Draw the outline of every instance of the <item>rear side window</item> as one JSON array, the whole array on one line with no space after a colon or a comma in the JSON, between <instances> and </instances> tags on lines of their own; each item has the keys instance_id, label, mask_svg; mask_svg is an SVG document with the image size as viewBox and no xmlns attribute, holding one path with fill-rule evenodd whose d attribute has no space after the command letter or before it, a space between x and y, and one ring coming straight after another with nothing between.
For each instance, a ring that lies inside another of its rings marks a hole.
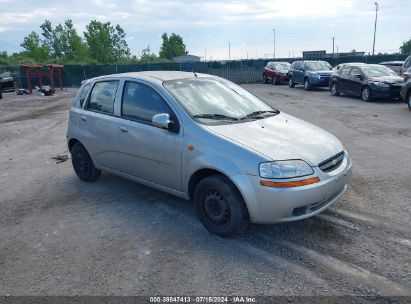
<instances>
[{"instance_id":1,"label":"rear side window","mask_svg":"<svg viewBox=\"0 0 411 304\"><path fill-rule=\"evenodd\" d=\"M408 57L405 63L404 64L404 69L406 69L410 67L411 67L411 57Z\"/></svg>"},{"instance_id":2,"label":"rear side window","mask_svg":"<svg viewBox=\"0 0 411 304\"><path fill-rule=\"evenodd\" d=\"M93 111L109 114L113 114L114 110L114 103L119 81L104 81L102 82L97 82L94 86L90 94L89 100L88 102L87 109Z\"/></svg>"},{"instance_id":3,"label":"rear side window","mask_svg":"<svg viewBox=\"0 0 411 304\"><path fill-rule=\"evenodd\" d=\"M91 85L92 84L88 83L84 85L80 94L79 100L80 98L80 106L82 109L84 101L90 89Z\"/></svg>"},{"instance_id":4,"label":"rear side window","mask_svg":"<svg viewBox=\"0 0 411 304\"><path fill-rule=\"evenodd\" d=\"M133 82L126 82L124 88L122 100L122 117L128 118L134 120L148 124L151 124L153 116L157 114L163 113L167 113L171 115L169 107L163 99L154 89L147 85L139 83Z\"/></svg>"}]
</instances>

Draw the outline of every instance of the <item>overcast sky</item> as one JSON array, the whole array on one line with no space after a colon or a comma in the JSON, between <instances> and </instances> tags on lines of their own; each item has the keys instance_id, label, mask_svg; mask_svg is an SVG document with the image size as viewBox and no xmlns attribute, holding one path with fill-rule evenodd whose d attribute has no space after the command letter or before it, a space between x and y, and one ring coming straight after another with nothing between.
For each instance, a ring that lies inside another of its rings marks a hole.
<instances>
[{"instance_id":1,"label":"overcast sky","mask_svg":"<svg viewBox=\"0 0 411 304\"><path fill-rule=\"evenodd\" d=\"M109 21L115 24L119 24L125 29L129 46L134 55L149 45L153 52L158 53L163 32L174 32L182 36L190 54L201 56L207 55L207 59L228 59L228 42L231 41L231 57L235 59L244 58L262 58L273 55L273 27L276 34L276 57L300 56L303 50L326 50L332 52L332 37L335 37L335 51L349 51L353 50L371 52L372 48L375 14L375 0L263 0L233 1L229 0L215 1L182 0L176 1L122 0L118 1L94 0L25 0L0 0L0 50L15 52L21 50L20 43L32 29L40 33L39 25L46 19L51 20L54 25L67 19L72 19L78 32L82 35L87 23L94 19L104 22ZM376 52L397 52L402 42L411 38L411 0L380 0L379 5L376 46Z\"/></svg>"}]
</instances>

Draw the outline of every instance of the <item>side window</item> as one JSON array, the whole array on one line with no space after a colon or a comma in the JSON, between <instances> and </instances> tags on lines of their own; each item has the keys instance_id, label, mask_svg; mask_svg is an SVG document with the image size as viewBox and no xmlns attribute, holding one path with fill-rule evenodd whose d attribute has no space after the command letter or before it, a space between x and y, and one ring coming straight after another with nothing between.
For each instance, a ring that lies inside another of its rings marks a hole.
<instances>
[{"instance_id":1,"label":"side window","mask_svg":"<svg viewBox=\"0 0 411 304\"><path fill-rule=\"evenodd\" d=\"M80 98L80 107L82 108L84 101L90 89L91 85L91 83L88 83L84 85L80 94L79 100Z\"/></svg>"},{"instance_id":2,"label":"side window","mask_svg":"<svg viewBox=\"0 0 411 304\"><path fill-rule=\"evenodd\" d=\"M348 76L351 68L349 67L345 67L343 68L342 68L339 70L339 74L344 77Z\"/></svg>"},{"instance_id":3,"label":"side window","mask_svg":"<svg viewBox=\"0 0 411 304\"><path fill-rule=\"evenodd\" d=\"M122 99L122 117L128 118L139 121L144 123L151 124L152 118L154 115L162 113L167 113L171 115L171 111L166 103L158 93L152 88L147 85L139 83L127 81L125 84Z\"/></svg>"},{"instance_id":4,"label":"side window","mask_svg":"<svg viewBox=\"0 0 411 304\"><path fill-rule=\"evenodd\" d=\"M97 82L94 86L90 94L89 101L88 99L87 109L93 111L105 113L109 114L113 114L114 110L114 105L115 97L117 90L119 81L103 81L101 82Z\"/></svg>"},{"instance_id":5,"label":"side window","mask_svg":"<svg viewBox=\"0 0 411 304\"><path fill-rule=\"evenodd\" d=\"M405 70L409 68L410 66L411 68L411 58L408 58L405 63L404 66L404 68Z\"/></svg>"},{"instance_id":6,"label":"side window","mask_svg":"<svg viewBox=\"0 0 411 304\"><path fill-rule=\"evenodd\" d=\"M351 69L350 76L354 77L352 76L356 75L362 75L362 74L361 70L357 67L354 67Z\"/></svg>"}]
</instances>

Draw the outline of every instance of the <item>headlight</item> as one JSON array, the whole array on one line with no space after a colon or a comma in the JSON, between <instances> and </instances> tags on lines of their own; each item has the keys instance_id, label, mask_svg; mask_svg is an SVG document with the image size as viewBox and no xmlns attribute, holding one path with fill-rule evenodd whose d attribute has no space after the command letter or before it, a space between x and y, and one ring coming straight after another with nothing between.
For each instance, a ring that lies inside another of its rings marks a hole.
<instances>
[{"instance_id":1,"label":"headlight","mask_svg":"<svg viewBox=\"0 0 411 304\"><path fill-rule=\"evenodd\" d=\"M299 177L313 174L314 172L311 166L308 165L305 161L301 160L288 160L286 161L277 161L271 162L261 163L259 167L259 173L261 177L266 178L280 179L289 178Z\"/></svg>"},{"instance_id":2,"label":"headlight","mask_svg":"<svg viewBox=\"0 0 411 304\"><path fill-rule=\"evenodd\" d=\"M372 81L373 85L384 88L388 88L390 85L386 83L374 81L373 83Z\"/></svg>"}]
</instances>

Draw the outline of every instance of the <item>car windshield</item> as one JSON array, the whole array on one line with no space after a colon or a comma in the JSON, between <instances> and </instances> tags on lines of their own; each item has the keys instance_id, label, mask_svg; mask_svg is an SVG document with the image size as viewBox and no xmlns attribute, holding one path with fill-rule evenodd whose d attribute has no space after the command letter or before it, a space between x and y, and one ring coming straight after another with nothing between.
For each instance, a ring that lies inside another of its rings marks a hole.
<instances>
[{"instance_id":1,"label":"car windshield","mask_svg":"<svg viewBox=\"0 0 411 304\"><path fill-rule=\"evenodd\" d=\"M363 68L362 66L363 72L364 72L366 76L371 77L392 76L398 76L395 72L388 68L384 66L364 66Z\"/></svg>"},{"instance_id":2,"label":"car windshield","mask_svg":"<svg viewBox=\"0 0 411 304\"><path fill-rule=\"evenodd\" d=\"M324 70L330 70L330 69L325 63L321 62L306 62L306 69L309 70L313 71Z\"/></svg>"},{"instance_id":3,"label":"car windshield","mask_svg":"<svg viewBox=\"0 0 411 304\"><path fill-rule=\"evenodd\" d=\"M291 64L285 62L283 63L277 63L275 64L275 68L278 70L289 70L291 65Z\"/></svg>"},{"instance_id":4,"label":"car windshield","mask_svg":"<svg viewBox=\"0 0 411 304\"><path fill-rule=\"evenodd\" d=\"M163 83L164 87L173 95L192 117L202 123L207 123L221 121L233 123L250 119L260 119L277 114L278 111L269 106L264 102L241 87L230 82L219 78L210 78L204 78L184 79L167 81Z\"/></svg>"}]
</instances>

